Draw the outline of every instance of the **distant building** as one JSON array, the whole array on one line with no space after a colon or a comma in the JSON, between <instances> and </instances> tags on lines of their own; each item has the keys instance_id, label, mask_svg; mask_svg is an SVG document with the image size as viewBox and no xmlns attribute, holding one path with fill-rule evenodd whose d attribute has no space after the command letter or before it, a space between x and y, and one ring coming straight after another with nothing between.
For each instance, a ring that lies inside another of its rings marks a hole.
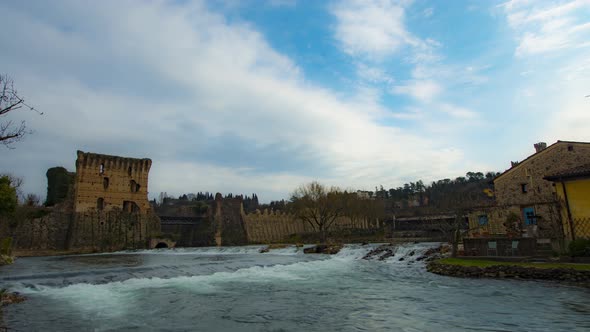
<instances>
[{"instance_id":1,"label":"distant building","mask_svg":"<svg viewBox=\"0 0 590 332\"><path fill-rule=\"evenodd\" d=\"M534 145L535 153L520 162L511 162L511 168L501 174L493 180L495 199L495 206L475 211L469 214L470 234L476 236L504 236L508 233L516 236L535 237L545 242L563 237L561 222L561 216L553 183L543 178L549 175L565 171L571 168L590 163L590 143L580 142L559 141L547 147L546 143L538 143Z\"/></svg>"},{"instance_id":2,"label":"distant building","mask_svg":"<svg viewBox=\"0 0 590 332\"><path fill-rule=\"evenodd\" d=\"M374 193L370 191L366 191L358 190L356 193L359 198L364 199L372 199L372 194Z\"/></svg>"},{"instance_id":3,"label":"distant building","mask_svg":"<svg viewBox=\"0 0 590 332\"><path fill-rule=\"evenodd\" d=\"M560 204L561 217L563 229L566 240L572 240L580 238L590 238L590 164L584 165L561 171L545 177L545 179L554 182L557 198Z\"/></svg>"}]
</instances>

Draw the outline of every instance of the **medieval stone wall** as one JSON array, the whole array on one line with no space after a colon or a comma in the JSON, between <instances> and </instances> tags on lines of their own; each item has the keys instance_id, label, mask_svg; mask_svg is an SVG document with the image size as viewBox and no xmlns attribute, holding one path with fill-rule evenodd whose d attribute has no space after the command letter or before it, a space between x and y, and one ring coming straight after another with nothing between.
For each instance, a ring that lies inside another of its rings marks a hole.
<instances>
[{"instance_id":1,"label":"medieval stone wall","mask_svg":"<svg viewBox=\"0 0 590 332\"><path fill-rule=\"evenodd\" d=\"M216 244L229 246L234 245L244 245L248 243L248 239L243 216L244 216L243 206L241 198L225 199L218 192L214 202L215 206L214 223L216 230Z\"/></svg>"},{"instance_id":2,"label":"medieval stone wall","mask_svg":"<svg viewBox=\"0 0 590 332\"><path fill-rule=\"evenodd\" d=\"M295 216L279 211L270 211L266 210L262 211L257 210L255 213L247 214L243 216L249 243L256 243L288 242L290 237L302 234L316 233L316 231L310 224L294 217ZM367 230L376 227L365 219L352 220L346 217L340 217L333 223L331 231L354 230Z\"/></svg>"},{"instance_id":3,"label":"medieval stone wall","mask_svg":"<svg viewBox=\"0 0 590 332\"><path fill-rule=\"evenodd\" d=\"M152 214L142 214L130 213L122 211L110 210L112 211L90 211L73 214L73 221L70 229L71 235L68 249L89 249L102 251L107 250L109 251L127 249L147 248L149 239L160 232L160 222L158 217Z\"/></svg>"},{"instance_id":4,"label":"medieval stone wall","mask_svg":"<svg viewBox=\"0 0 590 332\"><path fill-rule=\"evenodd\" d=\"M64 250L89 251L108 251L128 249L147 248L149 237L160 233L160 223L158 217L152 214L139 215L118 211L92 211L81 213L74 213L60 209L57 209L40 218L28 218L21 220L12 232L15 248L29 250Z\"/></svg>"},{"instance_id":5,"label":"medieval stone wall","mask_svg":"<svg viewBox=\"0 0 590 332\"><path fill-rule=\"evenodd\" d=\"M169 237L176 241L176 247L191 247L214 246L216 245L215 238L215 229L213 221L209 216L202 218L197 218L192 222L173 222L163 221L161 224L161 233L163 237Z\"/></svg>"},{"instance_id":6,"label":"medieval stone wall","mask_svg":"<svg viewBox=\"0 0 590 332\"><path fill-rule=\"evenodd\" d=\"M109 211L117 209L144 214L148 213L150 209L148 198L148 175L152 163L150 159L136 159L82 152L78 150L76 164L76 173L74 203L76 212L83 212L100 210Z\"/></svg>"},{"instance_id":7,"label":"medieval stone wall","mask_svg":"<svg viewBox=\"0 0 590 332\"><path fill-rule=\"evenodd\" d=\"M15 248L19 249L38 250L66 250L68 246L69 231L72 224L72 214L68 213L50 213L40 218L24 218L18 221L11 233L6 235L12 236L14 240L13 244Z\"/></svg>"}]
</instances>

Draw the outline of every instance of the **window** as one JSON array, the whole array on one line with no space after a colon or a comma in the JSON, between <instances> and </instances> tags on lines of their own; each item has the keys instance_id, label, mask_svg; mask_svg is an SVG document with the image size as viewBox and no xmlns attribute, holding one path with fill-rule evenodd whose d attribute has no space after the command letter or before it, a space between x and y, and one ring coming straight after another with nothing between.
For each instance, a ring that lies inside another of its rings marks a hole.
<instances>
[{"instance_id":1,"label":"window","mask_svg":"<svg viewBox=\"0 0 590 332\"><path fill-rule=\"evenodd\" d=\"M108 188L109 184L109 179L108 177L104 177L103 180L103 186L105 190Z\"/></svg>"},{"instance_id":2,"label":"window","mask_svg":"<svg viewBox=\"0 0 590 332\"><path fill-rule=\"evenodd\" d=\"M97 209L99 210L103 210L104 208L104 199L102 198L98 198L97 201Z\"/></svg>"},{"instance_id":3,"label":"window","mask_svg":"<svg viewBox=\"0 0 590 332\"><path fill-rule=\"evenodd\" d=\"M568 152L569 150L570 152L574 150L574 149L573 145L568 145L567 150L568 148Z\"/></svg>"},{"instance_id":4,"label":"window","mask_svg":"<svg viewBox=\"0 0 590 332\"><path fill-rule=\"evenodd\" d=\"M131 180L130 183L130 188L131 192L133 192L134 193L139 191L140 187L139 183L138 185L134 180Z\"/></svg>"},{"instance_id":5,"label":"window","mask_svg":"<svg viewBox=\"0 0 590 332\"><path fill-rule=\"evenodd\" d=\"M537 215L536 217L535 211L533 207L526 207L522 210L523 212L525 225L536 225L537 223Z\"/></svg>"},{"instance_id":6,"label":"window","mask_svg":"<svg viewBox=\"0 0 590 332\"><path fill-rule=\"evenodd\" d=\"M128 175L131 176L132 174L132 167L128 167Z\"/></svg>"},{"instance_id":7,"label":"window","mask_svg":"<svg viewBox=\"0 0 590 332\"><path fill-rule=\"evenodd\" d=\"M528 191L528 185L526 184L521 184L521 189L522 193L527 193Z\"/></svg>"},{"instance_id":8,"label":"window","mask_svg":"<svg viewBox=\"0 0 590 332\"><path fill-rule=\"evenodd\" d=\"M104 164L100 164L99 169L99 174L103 175L101 174L103 174L105 169L104 168Z\"/></svg>"},{"instance_id":9,"label":"window","mask_svg":"<svg viewBox=\"0 0 590 332\"><path fill-rule=\"evenodd\" d=\"M479 225L482 226L488 225L488 216L486 215L479 215L478 218Z\"/></svg>"}]
</instances>

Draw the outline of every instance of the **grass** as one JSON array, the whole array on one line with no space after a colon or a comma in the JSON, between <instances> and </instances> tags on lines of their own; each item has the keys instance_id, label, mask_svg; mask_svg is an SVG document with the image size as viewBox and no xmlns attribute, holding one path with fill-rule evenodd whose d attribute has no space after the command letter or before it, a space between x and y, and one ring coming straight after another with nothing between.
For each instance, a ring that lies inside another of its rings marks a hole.
<instances>
[{"instance_id":1,"label":"grass","mask_svg":"<svg viewBox=\"0 0 590 332\"><path fill-rule=\"evenodd\" d=\"M586 271L590 271L590 264L566 263L540 263L518 262L505 262L477 259L444 258L437 261L439 263L444 264L464 266L468 266L479 267L483 268L493 266L516 266L534 268L545 269L549 269L562 268L579 270Z\"/></svg>"}]
</instances>

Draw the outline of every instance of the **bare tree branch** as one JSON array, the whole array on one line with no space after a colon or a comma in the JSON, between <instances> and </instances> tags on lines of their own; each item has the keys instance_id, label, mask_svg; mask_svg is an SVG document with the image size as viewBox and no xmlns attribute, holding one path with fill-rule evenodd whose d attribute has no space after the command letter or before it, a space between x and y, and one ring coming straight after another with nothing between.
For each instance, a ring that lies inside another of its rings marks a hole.
<instances>
[{"instance_id":1,"label":"bare tree branch","mask_svg":"<svg viewBox=\"0 0 590 332\"><path fill-rule=\"evenodd\" d=\"M24 108L35 112L40 115L44 114L25 103L23 98L19 96L17 91L14 87L14 81L6 75L0 75L0 117L7 116L9 112L15 111ZM0 123L0 143L9 148L13 148L12 144L21 140L26 134L30 134L32 132L27 129L25 121L21 121L19 125L15 125L12 120L8 120Z\"/></svg>"}]
</instances>

